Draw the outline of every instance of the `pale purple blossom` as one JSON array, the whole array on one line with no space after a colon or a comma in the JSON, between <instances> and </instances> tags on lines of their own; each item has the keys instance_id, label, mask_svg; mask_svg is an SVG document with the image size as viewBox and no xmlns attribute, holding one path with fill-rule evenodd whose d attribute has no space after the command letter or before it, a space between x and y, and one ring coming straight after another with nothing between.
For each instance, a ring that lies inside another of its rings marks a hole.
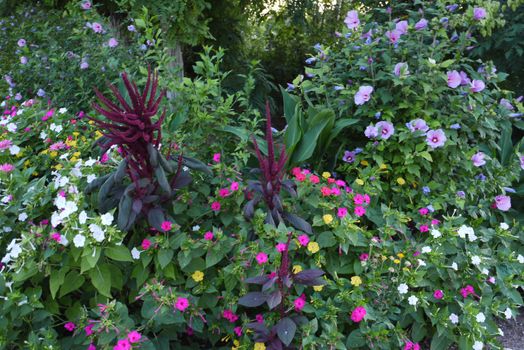
<instances>
[{"instance_id":1,"label":"pale purple blossom","mask_svg":"<svg viewBox=\"0 0 524 350\"><path fill-rule=\"evenodd\" d=\"M513 110L514 108L514 107L510 102L510 101L504 98L502 98L499 103L500 105L501 106L509 110Z\"/></svg>"},{"instance_id":2,"label":"pale purple blossom","mask_svg":"<svg viewBox=\"0 0 524 350\"><path fill-rule=\"evenodd\" d=\"M423 18L417 22L414 27L416 31L417 30L418 31L426 28L428 24L428 21L425 19Z\"/></svg>"},{"instance_id":3,"label":"pale purple blossom","mask_svg":"<svg viewBox=\"0 0 524 350\"><path fill-rule=\"evenodd\" d=\"M407 33L408 29L408 22L405 20L404 20L396 23L395 31L396 30L398 31L400 35L403 35Z\"/></svg>"},{"instance_id":4,"label":"pale purple blossom","mask_svg":"<svg viewBox=\"0 0 524 350\"><path fill-rule=\"evenodd\" d=\"M354 162L356 154L354 151L345 151L342 160L345 162L350 163Z\"/></svg>"},{"instance_id":5,"label":"pale purple blossom","mask_svg":"<svg viewBox=\"0 0 524 350\"><path fill-rule=\"evenodd\" d=\"M499 195L495 197L495 204L496 208L502 211L508 211L511 207L511 198L508 196L503 195Z\"/></svg>"},{"instance_id":6,"label":"pale purple blossom","mask_svg":"<svg viewBox=\"0 0 524 350\"><path fill-rule=\"evenodd\" d=\"M523 169L524 171L524 156L520 156L519 159L520 157L520 163L521 169Z\"/></svg>"},{"instance_id":7,"label":"pale purple blossom","mask_svg":"<svg viewBox=\"0 0 524 350\"><path fill-rule=\"evenodd\" d=\"M101 33L103 30L103 28L101 24L97 22L93 22L91 26L92 30L96 33Z\"/></svg>"},{"instance_id":8,"label":"pale purple blossom","mask_svg":"<svg viewBox=\"0 0 524 350\"><path fill-rule=\"evenodd\" d=\"M397 43L401 35L401 34L399 31L395 29L396 30L388 31L385 34L388 39L389 39L390 43L395 44Z\"/></svg>"},{"instance_id":9,"label":"pale purple blossom","mask_svg":"<svg viewBox=\"0 0 524 350\"><path fill-rule=\"evenodd\" d=\"M440 147L444 146L445 143L447 139L445 134L443 130L441 129L437 129L439 130L429 130L426 135L426 141L429 146L434 149Z\"/></svg>"},{"instance_id":10,"label":"pale purple blossom","mask_svg":"<svg viewBox=\"0 0 524 350\"><path fill-rule=\"evenodd\" d=\"M359 26L360 22L358 16L358 12L354 10L348 12L344 21L345 24L347 25L348 29L355 29Z\"/></svg>"},{"instance_id":11,"label":"pale purple blossom","mask_svg":"<svg viewBox=\"0 0 524 350\"><path fill-rule=\"evenodd\" d=\"M410 75L409 74L408 64L404 62L399 62L401 63L397 63L394 68L394 74L398 77Z\"/></svg>"},{"instance_id":12,"label":"pale purple blossom","mask_svg":"<svg viewBox=\"0 0 524 350\"><path fill-rule=\"evenodd\" d=\"M469 77L468 77L466 72L462 71L459 72L461 79L460 85L470 85L471 81Z\"/></svg>"},{"instance_id":13,"label":"pale purple blossom","mask_svg":"<svg viewBox=\"0 0 524 350\"><path fill-rule=\"evenodd\" d=\"M26 40L22 38L23 39L19 39L17 43L17 44L19 47L23 47L26 46Z\"/></svg>"},{"instance_id":14,"label":"pale purple blossom","mask_svg":"<svg viewBox=\"0 0 524 350\"><path fill-rule=\"evenodd\" d=\"M87 10L91 9L91 8L92 5L90 1L86 1L82 3L81 6L82 9Z\"/></svg>"},{"instance_id":15,"label":"pale purple blossom","mask_svg":"<svg viewBox=\"0 0 524 350\"><path fill-rule=\"evenodd\" d=\"M366 102L370 100L373 90L374 90L372 86L360 86L358 91L357 92L354 97L354 101L356 105L362 105Z\"/></svg>"},{"instance_id":16,"label":"pale purple blossom","mask_svg":"<svg viewBox=\"0 0 524 350\"><path fill-rule=\"evenodd\" d=\"M28 60L26 56L22 56L21 58L20 56L20 62L23 66L24 65L28 63Z\"/></svg>"},{"instance_id":17,"label":"pale purple blossom","mask_svg":"<svg viewBox=\"0 0 524 350\"><path fill-rule=\"evenodd\" d=\"M136 29L134 25L130 25L127 27L128 31L132 32L136 32Z\"/></svg>"},{"instance_id":18,"label":"pale purple blossom","mask_svg":"<svg viewBox=\"0 0 524 350\"><path fill-rule=\"evenodd\" d=\"M486 164L486 163L485 159L484 161L485 155L483 152L478 152L472 156L471 159L472 162L475 167L480 167Z\"/></svg>"},{"instance_id":19,"label":"pale purple blossom","mask_svg":"<svg viewBox=\"0 0 524 350\"><path fill-rule=\"evenodd\" d=\"M414 120L413 120L406 124L406 125L411 132L421 131L425 132L430 129L429 128L427 125L427 123L422 119L418 118Z\"/></svg>"},{"instance_id":20,"label":"pale purple blossom","mask_svg":"<svg viewBox=\"0 0 524 350\"><path fill-rule=\"evenodd\" d=\"M364 133L366 137L370 138L374 138L378 136L378 130L375 126L371 125L368 125Z\"/></svg>"},{"instance_id":21,"label":"pale purple blossom","mask_svg":"<svg viewBox=\"0 0 524 350\"><path fill-rule=\"evenodd\" d=\"M382 139L386 140L394 134L394 127L392 123L385 121L381 121L376 124L376 127L378 130Z\"/></svg>"},{"instance_id":22,"label":"pale purple blossom","mask_svg":"<svg viewBox=\"0 0 524 350\"><path fill-rule=\"evenodd\" d=\"M452 70L454 71L447 72L447 85L452 88L454 88L458 87L461 83L462 79L460 74L456 70Z\"/></svg>"},{"instance_id":23,"label":"pale purple blossom","mask_svg":"<svg viewBox=\"0 0 524 350\"><path fill-rule=\"evenodd\" d=\"M80 69L84 70L88 68L89 66L88 62L84 61L82 61L80 65Z\"/></svg>"},{"instance_id":24,"label":"pale purple blossom","mask_svg":"<svg viewBox=\"0 0 524 350\"><path fill-rule=\"evenodd\" d=\"M110 38L108 41L108 45L110 48L114 48L114 47L118 46L119 43L118 42L116 38Z\"/></svg>"},{"instance_id":25,"label":"pale purple blossom","mask_svg":"<svg viewBox=\"0 0 524 350\"><path fill-rule=\"evenodd\" d=\"M471 87L470 91L475 93L477 92L481 92L485 87L485 83L481 80L473 80L470 85Z\"/></svg>"},{"instance_id":26,"label":"pale purple blossom","mask_svg":"<svg viewBox=\"0 0 524 350\"><path fill-rule=\"evenodd\" d=\"M484 8L480 7L475 7L473 10L473 16L475 20L481 20L485 18L486 18L487 14L486 10Z\"/></svg>"}]
</instances>

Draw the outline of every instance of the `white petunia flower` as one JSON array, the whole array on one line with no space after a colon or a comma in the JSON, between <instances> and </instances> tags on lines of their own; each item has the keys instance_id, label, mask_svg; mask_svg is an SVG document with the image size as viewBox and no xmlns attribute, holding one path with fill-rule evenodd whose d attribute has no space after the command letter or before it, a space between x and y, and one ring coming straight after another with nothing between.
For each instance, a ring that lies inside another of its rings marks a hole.
<instances>
[{"instance_id":1,"label":"white petunia flower","mask_svg":"<svg viewBox=\"0 0 524 350\"><path fill-rule=\"evenodd\" d=\"M484 344L483 343L479 341L475 341L474 345L473 346L473 350L483 350L484 346Z\"/></svg>"},{"instance_id":2,"label":"white petunia flower","mask_svg":"<svg viewBox=\"0 0 524 350\"><path fill-rule=\"evenodd\" d=\"M102 224L107 226L111 225L114 219L113 215L111 213L107 213L102 215L101 214L101 218Z\"/></svg>"},{"instance_id":3,"label":"white petunia flower","mask_svg":"<svg viewBox=\"0 0 524 350\"><path fill-rule=\"evenodd\" d=\"M481 272L481 273L485 275L489 275L489 273L488 269L484 268L483 268Z\"/></svg>"},{"instance_id":4,"label":"white petunia flower","mask_svg":"<svg viewBox=\"0 0 524 350\"><path fill-rule=\"evenodd\" d=\"M477 313L476 320L477 322L481 323L485 322L486 318L484 314L482 312L478 314Z\"/></svg>"},{"instance_id":5,"label":"white petunia flower","mask_svg":"<svg viewBox=\"0 0 524 350\"><path fill-rule=\"evenodd\" d=\"M517 257L518 262L520 263L524 263L524 255L523 257L520 253Z\"/></svg>"},{"instance_id":6,"label":"white petunia flower","mask_svg":"<svg viewBox=\"0 0 524 350\"><path fill-rule=\"evenodd\" d=\"M86 162L85 160L84 166L86 167L90 167L96 163L96 160L91 158L89 158Z\"/></svg>"},{"instance_id":7,"label":"white petunia flower","mask_svg":"<svg viewBox=\"0 0 524 350\"><path fill-rule=\"evenodd\" d=\"M13 146L10 146L9 150L11 155L15 155L19 154L21 149L20 148L20 147L16 145L11 145Z\"/></svg>"},{"instance_id":8,"label":"white petunia flower","mask_svg":"<svg viewBox=\"0 0 524 350\"><path fill-rule=\"evenodd\" d=\"M474 234L474 232L473 228L465 225L463 225L458 229L458 233L459 237L464 238L468 235Z\"/></svg>"},{"instance_id":9,"label":"white petunia flower","mask_svg":"<svg viewBox=\"0 0 524 350\"><path fill-rule=\"evenodd\" d=\"M60 209L64 209L66 206L66 198L60 195L59 194L56 198L54 203L57 208Z\"/></svg>"},{"instance_id":10,"label":"white petunia flower","mask_svg":"<svg viewBox=\"0 0 524 350\"><path fill-rule=\"evenodd\" d=\"M88 184L92 182L96 179L96 175L94 174L91 174L87 175L87 182Z\"/></svg>"},{"instance_id":11,"label":"white petunia flower","mask_svg":"<svg viewBox=\"0 0 524 350\"><path fill-rule=\"evenodd\" d=\"M470 234L468 237L470 242L474 242L478 237L473 233L474 234Z\"/></svg>"},{"instance_id":12,"label":"white petunia flower","mask_svg":"<svg viewBox=\"0 0 524 350\"><path fill-rule=\"evenodd\" d=\"M430 233L434 238L438 238L442 236L441 232L439 230L435 229L433 229L433 231L432 229Z\"/></svg>"},{"instance_id":13,"label":"white petunia flower","mask_svg":"<svg viewBox=\"0 0 524 350\"><path fill-rule=\"evenodd\" d=\"M200 228L200 226L198 225L196 225L192 227L193 232L194 231L198 231Z\"/></svg>"},{"instance_id":14,"label":"white petunia flower","mask_svg":"<svg viewBox=\"0 0 524 350\"><path fill-rule=\"evenodd\" d=\"M426 246L422 248L421 252L424 253L428 253L432 251L431 247L427 246Z\"/></svg>"},{"instance_id":15,"label":"white petunia flower","mask_svg":"<svg viewBox=\"0 0 524 350\"><path fill-rule=\"evenodd\" d=\"M418 302L419 299L415 296L413 295L408 298L408 303L413 306L416 306Z\"/></svg>"},{"instance_id":16,"label":"white petunia flower","mask_svg":"<svg viewBox=\"0 0 524 350\"><path fill-rule=\"evenodd\" d=\"M452 313L451 313L449 317L450 322L454 324L458 324L459 320L459 318L456 314Z\"/></svg>"},{"instance_id":17,"label":"white petunia flower","mask_svg":"<svg viewBox=\"0 0 524 350\"><path fill-rule=\"evenodd\" d=\"M478 266L481 262L481 258L478 256L472 256L471 259L471 263L476 266Z\"/></svg>"},{"instance_id":18,"label":"white petunia flower","mask_svg":"<svg viewBox=\"0 0 524 350\"><path fill-rule=\"evenodd\" d=\"M28 215L24 212L20 214L19 213L18 219L19 221L24 222L28 217Z\"/></svg>"},{"instance_id":19,"label":"white petunia flower","mask_svg":"<svg viewBox=\"0 0 524 350\"><path fill-rule=\"evenodd\" d=\"M503 222L501 223L500 223L499 227L503 230L507 230L509 229L509 225L507 223Z\"/></svg>"},{"instance_id":20,"label":"white petunia flower","mask_svg":"<svg viewBox=\"0 0 524 350\"><path fill-rule=\"evenodd\" d=\"M77 234L73 239L73 243L75 247L79 248L84 247L86 238L85 237L85 236L81 234Z\"/></svg>"},{"instance_id":21,"label":"white petunia flower","mask_svg":"<svg viewBox=\"0 0 524 350\"><path fill-rule=\"evenodd\" d=\"M61 114L63 114L67 112L67 108L61 107L63 108L60 108L58 112Z\"/></svg>"},{"instance_id":22,"label":"white petunia flower","mask_svg":"<svg viewBox=\"0 0 524 350\"><path fill-rule=\"evenodd\" d=\"M140 259L140 253L141 253L135 246L131 251L132 258L136 260Z\"/></svg>"},{"instance_id":23,"label":"white petunia flower","mask_svg":"<svg viewBox=\"0 0 524 350\"><path fill-rule=\"evenodd\" d=\"M99 226L95 224L90 224L89 227L90 230L94 239L98 242L102 242L105 238L105 233L103 229Z\"/></svg>"},{"instance_id":24,"label":"white petunia flower","mask_svg":"<svg viewBox=\"0 0 524 350\"><path fill-rule=\"evenodd\" d=\"M54 228L61 224L62 223L62 219L59 213L55 212L54 211L51 217L51 224L53 228Z\"/></svg>"},{"instance_id":25,"label":"white petunia flower","mask_svg":"<svg viewBox=\"0 0 524 350\"><path fill-rule=\"evenodd\" d=\"M75 177L82 177L82 173L80 169L76 167L71 170L71 175Z\"/></svg>"},{"instance_id":26,"label":"white petunia flower","mask_svg":"<svg viewBox=\"0 0 524 350\"><path fill-rule=\"evenodd\" d=\"M82 211L79 215L79 223L81 224L85 224L87 219L87 213L84 211Z\"/></svg>"},{"instance_id":27,"label":"white petunia flower","mask_svg":"<svg viewBox=\"0 0 524 350\"><path fill-rule=\"evenodd\" d=\"M453 262L450 267L454 270L456 271L458 270L458 266L456 262Z\"/></svg>"},{"instance_id":28,"label":"white petunia flower","mask_svg":"<svg viewBox=\"0 0 524 350\"><path fill-rule=\"evenodd\" d=\"M65 235L60 235L60 239L58 243L64 246L66 246L70 243L69 242Z\"/></svg>"},{"instance_id":29,"label":"white petunia flower","mask_svg":"<svg viewBox=\"0 0 524 350\"><path fill-rule=\"evenodd\" d=\"M510 319L512 316L512 312L510 308L507 308L504 312L506 319Z\"/></svg>"},{"instance_id":30,"label":"white petunia flower","mask_svg":"<svg viewBox=\"0 0 524 350\"><path fill-rule=\"evenodd\" d=\"M399 285L397 289L400 294L406 294L408 292L408 288L407 284L403 283Z\"/></svg>"},{"instance_id":31,"label":"white petunia flower","mask_svg":"<svg viewBox=\"0 0 524 350\"><path fill-rule=\"evenodd\" d=\"M418 259L418 266L426 266L426 264L424 260Z\"/></svg>"},{"instance_id":32,"label":"white petunia flower","mask_svg":"<svg viewBox=\"0 0 524 350\"><path fill-rule=\"evenodd\" d=\"M7 123L7 130L10 132L16 132L17 128L17 125L13 123L9 123L8 125Z\"/></svg>"},{"instance_id":33,"label":"white petunia flower","mask_svg":"<svg viewBox=\"0 0 524 350\"><path fill-rule=\"evenodd\" d=\"M47 134L43 131L42 131L39 136L41 140L42 139L46 139L47 138Z\"/></svg>"}]
</instances>

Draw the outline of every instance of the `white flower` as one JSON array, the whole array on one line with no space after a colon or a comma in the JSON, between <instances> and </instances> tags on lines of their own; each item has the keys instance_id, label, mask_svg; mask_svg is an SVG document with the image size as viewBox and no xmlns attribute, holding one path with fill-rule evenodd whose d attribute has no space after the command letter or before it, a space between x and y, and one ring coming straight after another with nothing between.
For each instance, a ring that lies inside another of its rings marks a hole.
<instances>
[{"instance_id":1,"label":"white flower","mask_svg":"<svg viewBox=\"0 0 524 350\"><path fill-rule=\"evenodd\" d=\"M518 262L520 263L524 263L524 255L523 257L520 253L517 257Z\"/></svg>"},{"instance_id":2,"label":"white flower","mask_svg":"<svg viewBox=\"0 0 524 350\"><path fill-rule=\"evenodd\" d=\"M60 108L58 112L61 114L63 114L67 112L67 108L61 107L63 108Z\"/></svg>"},{"instance_id":3,"label":"white flower","mask_svg":"<svg viewBox=\"0 0 524 350\"><path fill-rule=\"evenodd\" d=\"M484 344L483 343L479 341L475 341L474 345L473 346L473 350L482 350L484 346Z\"/></svg>"},{"instance_id":4,"label":"white flower","mask_svg":"<svg viewBox=\"0 0 524 350\"><path fill-rule=\"evenodd\" d=\"M69 184L69 178L67 177L60 177L60 179L58 181L59 186L61 187L65 186L68 182Z\"/></svg>"},{"instance_id":5,"label":"white flower","mask_svg":"<svg viewBox=\"0 0 524 350\"><path fill-rule=\"evenodd\" d=\"M56 227L62 223L62 219L59 213L54 211L51 217L51 224L53 228Z\"/></svg>"},{"instance_id":6,"label":"white flower","mask_svg":"<svg viewBox=\"0 0 524 350\"><path fill-rule=\"evenodd\" d=\"M485 322L486 319L484 314L482 312L478 314L477 313L476 320L477 322L481 323Z\"/></svg>"},{"instance_id":7,"label":"white flower","mask_svg":"<svg viewBox=\"0 0 524 350\"><path fill-rule=\"evenodd\" d=\"M8 233L13 231L11 227L7 226L4 226L3 229L4 232Z\"/></svg>"},{"instance_id":8,"label":"white flower","mask_svg":"<svg viewBox=\"0 0 524 350\"><path fill-rule=\"evenodd\" d=\"M438 238L442 236L441 232L439 230L435 229L433 229L433 231L432 229L430 233L434 238Z\"/></svg>"},{"instance_id":9,"label":"white flower","mask_svg":"<svg viewBox=\"0 0 524 350\"><path fill-rule=\"evenodd\" d=\"M421 266L426 266L426 265L425 261L424 261L420 259L418 259L418 265Z\"/></svg>"},{"instance_id":10,"label":"white flower","mask_svg":"<svg viewBox=\"0 0 524 350\"><path fill-rule=\"evenodd\" d=\"M19 221L24 222L28 217L28 215L24 212L20 214L19 213L18 219Z\"/></svg>"},{"instance_id":11,"label":"white flower","mask_svg":"<svg viewBox=\"0 0 524 350\"><path fill-rule=\"evenodd\" d=\"M102 242L105 238L105 233L103 229L99 226L95 224L90 224L89 227L90 230L94 239L98 242Z\"/></svg>"},{"instance_id":12,"label":"white flower","mask_svg":"<svg viewBox=\"0 0 524 350\"><path fill-rule=\"evenodd\" d=\"M1 199L2 203L8 203L12 200L12 196L10 195L6 195L8 196L5 196Z\"/></svg>"},{"instance_id":13,"label":"white flower","mask_svg":"<svg viewBox=\"0 0 524 350\"><path fill-rule=\"evenodd\" d=\"M84 211L82 211L79 215L78 220L79 218L79 223L81 224L85 224L87 219L87 213Z\"/></svg>"},{"instance_id":14,"label":"white flower","mask_svg":"<svg viewBox=\"0 0 524 350\"><path fill-rule=\"evenodd\" d=\"M96 175L94 174L89 174L87 177L87 182L88 184L92 182L96 179Z\"/></svg>"},{"instance_id":15,"label":"white flower","mask_svg":"<svg viewBox=\"0 0 524 350\"><path fill-rule=\"evenodd\" d=\"M113 222L114 218L112 214L111 213L107 213L102 215L101 216L101 220L103 225L109 226Z\"/></svg>"},{"instance_id":16,"label":"white flower","mask_svg":"<svg viewBox=\"0 0 524 350\"><path fill-rule=\"evenodd\" d=\"M450 267L454 270L456 271L458 270L458 266L456 262L453 262Z\"/></svg>"},{"instance_id":17,"label":"white flower","mask_svg":"<svg viewBox=\"0 0 524 350\"><path fill-rule=\"evenodd\" d=\"M76 167L71 170L71 175L75 177L81 177L82 175L82 173L80 169Z\"/></svg>"},{"instance_id":18,"label":"white flower","mask_svg":"<svg viewBox=\"0 0 524 350\"><path fill-rule=\"evenodd\" d=\"M8 125L7 123L7 130L10 132L16 132L17 128L17 125L13 123L9 123Z\"/></svg>"},{"instance_id":19,"label":"white flower","mask_svg":"<svg viewBox=\"0 0 524 350\"><path fill-rule=\"evenodd\" d=\"M20 254L22 251L21 247L20 245L15 243L11 248L9 253L11 257L17 259Z\"/></svg>"},{"instance_id":20,"label":"white flower","mask_svg":"<svg viewBox=\"0 0 524 350\"><path fill-rule=\"evenodd\" d=\"M421 252L424 253L428 253L432 251L431 247L427 246L426 246L422 248Z\"/></svg>"},{"instance_id":21,"label":"white flower","mask_svg":"<svg viewBox=\"0 0 524 350\"><path fill-rule=\"evenodd\" d=\"M504 335L504 333L501 328L498 328L498 331L499 335L503 337Z\"/></svg>"},{"instance_id":22,"label":"white flower","mask_svg":"<svg viewBox=\"0 0 524 350\"><path fill-rule=\"evenodd\" d=\"M400 294L406 294L408 292L408 288L407 284L403 283L399 285L397 289Z\"/></svg>"},{"instance_id":23,"label":"white flower","mask_svg":"<svg viewBox=\"0 0 524 350\"><path fill-rule=\"evenodd\" d=\"M507 230L509 229L509 225L507 223L503 222L501 223L500 223L499 227L503 230Z\"/></svg>"},{"instance_id":24,"label":"white flower","mask_svg":"<svg viewBox=\"0 0 524 350\"><path fill-rule=\"evenodd\" d=\"M84 164L85 167L90 167L96 163L96 160L91 158L87 160Z\"/></svg>"},{"instance_id":25,"label":"white flower","mask_svg":"<svg viewBox=\"0 0 524 350\"><path fill-rule=\"evenodd\" d=\"M182 170L183 169L185 171L189 171L189 168L187 166L183 166Z\"/></svg>"},{"instance_id":26,"label":"white flower","mask_svg":"<svg viewBox=\"0 0 524 350\"><path fill-rule=\"evenodd\" d=\"M506 319L510 319L512 316L512 312L510 308L507 308L504 312Z\"/></svg>"},{"instance_id":27,"label":"white flower","mask_svg":"<svg viewBox=\"0 0 524 350\"><path fill-rule=\"evenodd\" d=\"M84 247L86 238L81 234L77 234L73 239L73 243L75 247L79 248Z\"/></svg>"},{"instance_id":28,"label":"white flower","mask_svg":"<svg viewBox=\"0 0 524 350\"><path fill-rule=\"evenodd\" d=\"M200 226L198 225L196 225L192 227L193 232L194 231L198 231L200 228Z\"/></svg>"},{"instance_id":29,"label":"white flower","mask_svg":"<svg viewBox=\"0 0 524 350\"><path fill-rule=\"evenodd\" d=\"M449 317L450 322L454 324L458 324L459 320L459 318L456 314L452 313L451 313Z\"/></svg>"},{"instance_id":30,"label":"white flower","mask_svg":"<svg viewBox=\"0 0 524 350\"><path fill-rule=\"evenodd\" d=\"M39 136L41 139L45 139L47 138L47 134L43 131L42 131Z\"/></svg>"},{"instance_id":31,"label":"white flower","mask_svg":"<svg viewBox=\"0 0 524 350\"><path fill-rule=\"evenodd\" d=\"M64 246L66 246L70 243L69 242L65 235L60 235L60 239L58 243Z\"/></svg>"},{"instance_id":32,"label":"white flower","mask_svg":"<svg viewBox=\"0 0 524 350\"><path fill-rule=\"evenodd\" d=\"M473 233L468 236L470 242L474 242L478 237Z\"/></svg>"},{"instance_id":33,"label":"white flower","mask_svg":"<svg viewBox=\"0 0 524 350\"><path fill-rule=\"evenodd\" d=\"M481 273L485 275L489 275L489 273L488 269L484 268L483 268L481 272Z\"/></svg>"},{"instance_id":34,"label":"white flower","mask_svg":"<svg viewBox=\"0 0 524 350\"><path fill-rule=\"evenodd\" d=\"M418 302L419 299L415 296L413 295L408 298L408 303L413 306L416 306Z\"/></svg>"},{"instance_id":35,"label":"white flower","mask_svg":"<svg viewBox=\"0 0 524 350\"><path fill-rule=\"evenodd\" d=\"M478 256L472 256L471 261L473 265L478 266L481 262L481 258Z\"/></svg>"},{"instance_id":36,"label":"white flower","mask_svg":"<svg viewBox=\"0 0 524 350\"><path fill-rule=\"evenodd\" d=\"M137 260L140 259L140 251L135 247L131 250L131 254L133 258L133 259Z\"/></svg>"},{"instance_id":37,"label":"white flower","mask_svg":"<svg viewBox=\"0 0 524 350\"><path fill-rule=\"evenodd\" d=\"M9 150L11 155L15 155L19 154L21 149L20 148L20 147L16 145L11 145L13 146L10 146Z\"/></svg>"},{"instance_id":38,"label":"white flower","mask_svg":"<svg viewBox=\"0 0 524 350\"><path fill-rule=\"evenodd\" d=\"M66 205L66 198L60 195L58 195L55 200L55 206L59 209L64 209Z\"/></svg>"},{"instance_id":39,"label":"white flower","mask_svg":"<svg viewBox=\"0 0 524 350\"><path fill-rule=\"evenodd\" d=\"M473 234L474 236L474 232L473 228L465 225L463 225L459 228L458 233L461 238L465 238L467 236L465 235L469 235Z\"/></svg>"}]
</instances>

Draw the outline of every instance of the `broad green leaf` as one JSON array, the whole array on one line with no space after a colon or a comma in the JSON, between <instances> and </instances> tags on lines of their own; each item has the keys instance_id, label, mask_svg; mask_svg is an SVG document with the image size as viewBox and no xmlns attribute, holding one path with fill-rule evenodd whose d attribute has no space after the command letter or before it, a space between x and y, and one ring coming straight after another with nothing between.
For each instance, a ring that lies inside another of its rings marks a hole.
<instances>
[{"instance_id":1,"label":"broad green leaf","mask_svg":"<svg viewBox=\"0 0 524 350\"><path fill-rule=\"evenodd\" d=\"M107 247L104 251L105 255L113 260L118 261L128 262L132 262L133 260L131 255L130 252L126 246L120 245L121 246L117 246Z\"/></svg>"},{"instance_id":2,"label":"broad green leaf","mask_svg":"<svg viewBox=\"0 0 524 350\"><path fill-rule=\"evenodd\" d=\"M109 266L107 264L98 265L96 268L90 270L89 273L93 286L103 295L111 299L111 292L110 294L111 284L111 274Z\"/></svg>"}]
</instances>

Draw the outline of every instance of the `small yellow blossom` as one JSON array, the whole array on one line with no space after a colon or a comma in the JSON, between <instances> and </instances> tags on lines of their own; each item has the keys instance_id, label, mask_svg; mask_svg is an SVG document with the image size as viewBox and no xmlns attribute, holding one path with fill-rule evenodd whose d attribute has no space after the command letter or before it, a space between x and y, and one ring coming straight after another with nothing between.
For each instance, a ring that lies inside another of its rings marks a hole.
<instances>
[{"instance_id":1,"label":"small yellow blossom","mask_svg":"<svg viewBox=\"0 0 524 350\"><path fill-rule=\"evenodd\" d=\"M85 136L82 136L81 139L84 143L87 139Z\"/></svg>"},{"instance_id":2,"label":"small yellow blossom","mask_svg":"<svg viewBox=\"0 0 524 350\"><path fill-rule=\"evenodd\" d=\"M327 214L323 215L323 220L325 224L330 224L333 220L333 216L330 214Z\"/></svg>"},{"instance_id":3,"label":"small yellow blossom","mask_svg":"<svg viewBox=\"0 0 524 350\"><path fill-rule=\"evenodd\" d=\"M28 167L30 165L30 161L28 160L27 159L24 163L24 166Z\"/></svg>"},{"instance_id":4,"label":"small yellow blossom","mask_svg":"<svg viewBox=\"0 0 524 350\"><path fill-rule=\"evenodd\" d=\"M74 163L75 162L79 159L77 157L73 157L69 160Z\"/></svg>"},{"instance_id":5,"label":"small yellow blossom","mask_svg":"<svg viewBox=\"0 0 524 350\"><path fill-rule=\"evenodd\" d=\"M328 172L323 172L322 175L323 178L327 179L331 177L331 174Z\"/></svg>"},{"instance_id":6,"label":"small yellow blossom","mask_svg":"<svg viewBox=\"0 0 524 350\"><path fill-rule=\"evenodd\" d=\"M313 286L314 291L318 292L322 291L322 290L324 287L324 285L320 285L316 286Z\"/></svg>"},{"instance_id":7,"label":"small yellow blossom","mask_svg":"<svg viewBox=\"0 0 524 350\"><path fill-rule=\"evenodd\" d=\"M81 134L80 133L75 131L74 133L73 131L73 135L76 137L77 137Z\"/></svg>"},{"instance_id":8,"label":"small yellow blossom","mask_svg":"<svg viewBox=\"0 0 524 350\"><path fill-rule=\"evenodd\" d=\"M402 253L398 253L397 256L401 259L405 257L406 256Z\"/></svg>"},{"instance_id":9,"label":"small yellow blossom","mask_svg":"<svg viewBox=\"0 0 524 350\"><path fill-rule=\"evenodd\" d=\"M232 350L238 350L240 346L240 342L238 340L234 340L233 343L233 345Z\"/></svg>"},{"instance_id":10,"label":"small yellow blossom","mask_svg":"<svg viewBox=\"0 0 524 350\"><path fill-rule=\"evenodd\" d=\"M399 185L403 185L407 182L401 177L398 177L400 178L397 178L397 182Z\"/></svg>"},{"instance_id":11,"label":"small yellow blossom","mask_svg":"<svg viewBox=\"0 0 524 350\"><path fill-rule=\"evenodd\" d=\"M379 167L382 171L383 170L387 169L387 165L385 164L380 164Z\"/></svg>"},{"instance_id":12,"label":"small yellow blossom","mask_svg":"<svg viewBox=\"0 0 524 350\"><path fill-rule=\"evenodd\" d=\"M95 132L95 136L98 138L103 136L103 134L99 131L98 130Z\"/></svg>"},{"instance_id":13,"label":"small yellow blossom","mask_svg":"<svg viewBox=\"0 0 524 350\"><path fill-rule=\"evenodd\" d=\"M258 342L254 344L254 350L266 350L266 347L264 343Z\"/></svg>"},{"instance_id":14,"label":"small yellow blossom","mask_svg":"<svg viewBox=\"0 0 524 350\"><path fill-rule=\"evenodd\" d=\"M63 168L62 164L57 164L53 167L57 170L61 170Z\"/></svg>"},{"instance_id":15,"label":"small yellow blossom","mask_svg":"<svg viewBox=\"0 0 524 350\"><path fill-rule=\"evenodd\" d=\"M204 273L200 271L196 271L191 275L192 279L196 282L200 282L202 281L204 277Z\"/></svg>"},{"instance_id":16,"label":"small yellow blossom","mask_svg":"<svg viewBox=\"0 0 524 350\"><path fill-rule=\"evenodd\" d=\"M364 181L361 179L356 179L355 181L357 184L361 186L364 185Z\"/></svg>"},{"instance_id":17,"label":"small yellow blossom","mask_svg":"<svg viewBox=\"0 0 524 350\"><path fill-rule=\"evenodd\" d=\"M352 285L357 287L361 285L362 283L362 279L358 276L354 276L352 277L351 278L351 283Z\"/></svg>"},{"instance_id":18,"label":"small yellow blossom","mask_svg":"<svg viewBox=\"0 0 524 350\"><path fill-rule=\"evenodd\" d=\"M359 163L364 166L368 166L369 164L369 162L365 160L363 160Z\"/></svg>"},{"instance_id":19,"label":"small yellow blossom","mask_svg":"<svg viewBox=\"0 0 524 350\"><path fill-rule=\"evenodd\" d=\"M382 261L384 261L388 258L386 256L382 255L381 257Z\"/></svg>"},{"instance_id":20,"label":"small yellow blossom","mask_svg":"<svg viewBox=\"0 0 524 350\"><path fill-rule=\"evenodd\" d=\"M66 140L65 144L66 142L66 146L67 145L71 147L76 147L77 145L77 141L75 140L68 140L70 139Z\"/></svg>"},{"instance_id":21,"label":"small yellow blossom","mask_svg":"<svg viewBox=\"0 0 524 350\"><path fill-rule=\"evenodd\" d=\"M53 150L50 154L51 158L54 158L58 156L58 152L54 151Z\"/></svg>"},{"instance_id":22,"label":"small yellow blossom","mask_svg":"<svg viewBox=\"0 0 524 350\"><path fill-rule=\"evenodd\" d=\"M91 119L88 123L88 124L93 125L94 123L93 119L92 121Z\"/></svg>"},{"instance_id":23,"label":"small yellow blossom","mask_svg":"<svg viewBox=\"0 0 524 350\"><path fill-rule=\"evenodd\" d=\"M400 264L400 260L399 259L395 259L392 261L396 264Z\"/></svg>"},{"instance_id":24,"label":"small yellow blossom","mask_svg":"<svg viewBox=\"0 0 524 350\"><path fill-rule=\"evenodd\" d=\"M301 266L299 265L294 265L292 269L293 273L296 274L297 274L303 270Z\"/></svg>"},{"instance_id":25,"label":"small yellow blossom","mask_svg":"<svg viewBox=\"0 0 524 350\"><path fill-rule=\"evenodd\" d=\"M78 152L74 152L73 155L74 157L78 157L82 154L81 153L77 151Z\"/></svg>"},{"instance_id":26,"label":"small yellow blossom","mask_svg":"<svg viewBox=\"0 0 524 350\"><path fill-rule=\"evenodd\" d=\"M318 252L320 248L317 242L312 242L312 241L308 243L307 247L308 251L309 251L314 254L314 253Z\"/></svg>"}]
</instances>

